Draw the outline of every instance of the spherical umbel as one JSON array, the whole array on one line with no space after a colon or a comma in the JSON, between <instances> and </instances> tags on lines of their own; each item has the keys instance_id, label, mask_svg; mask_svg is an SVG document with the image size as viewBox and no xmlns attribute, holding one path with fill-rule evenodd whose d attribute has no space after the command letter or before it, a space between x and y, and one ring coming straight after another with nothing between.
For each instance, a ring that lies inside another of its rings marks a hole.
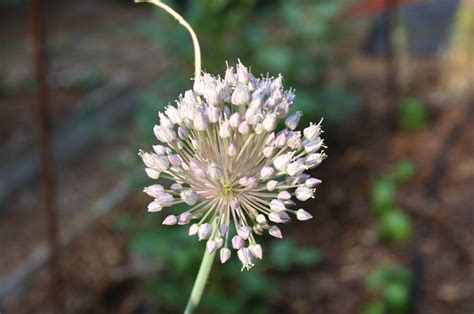
<instances>
[{"instance_id":1,"label":"spherical umbel","mask_svg":"<svg viewBox=\"0 0 474 314\"><path fill-rule=\"evenodd\" d=\"M204 73L195 80L193 89L179 96L176 106L168 106L163 113L159 113L159 124L152 129L160 144L153 146L153 152L140 152L148 176L153 179L164 178L175 181L168 189L158 184L145 187L144 192L155 199L148 205L148 211L155 212L182 202L190 207L180 215L169 215L163 220L164 225L183 225L193 222L189 229L189 235L206 241L206 249L210 254L218 250L222 264L231 257L231 249L237 250L237 256L245 269L252 268L254 258L263 258L263 251L256 238L266 231L273 237L282 238L282 231L273 223L289 223L293 214L300 221L311 219L312 215L304 209L291 209L295 204L292 198L303 201L313 198L316 187L322 182L318 179L312 178L304 172L319 165L326 156L320 149L326 147L320 136L322 132L320 123L311 125L301 131L296 131L303 113L297 112L287 117L295 97L292 90L284 90L281 75L276 78L263 77L255 78L249 70L239 62L235 68L227 67L224 79ZM275 130L282 119L286 127L282 130Z\"/></svg>"}]
</instances>

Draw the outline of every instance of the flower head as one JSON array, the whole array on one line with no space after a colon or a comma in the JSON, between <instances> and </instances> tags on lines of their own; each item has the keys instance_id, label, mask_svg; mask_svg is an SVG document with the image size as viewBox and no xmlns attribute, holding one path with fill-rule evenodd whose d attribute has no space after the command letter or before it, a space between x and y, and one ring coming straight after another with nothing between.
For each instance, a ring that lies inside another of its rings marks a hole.
<instances>
[{"instance_id":1,"label":"flower head","mask_svg":"<svg viewBox=\"0 0 474 314\"><path fill-rule=\"evenodd\" d=\"M179 97L176 106L169 106L160 115L160 124L155 126L153 130L161 144L153 147L153 152L140 152L147 175L153 179L163 177L175 181L168 189L156 183L143 190L154 199L147 208L152 212L183 202L191 207L178 216L168 215L162 223L168 225L193 223L189 230L189 235L196 235L199 240L207 240L206 247L209 253L219 250L222 264L232 256L230 248L235 249L244 269L252 268L254 258L262 259L263 254L261 246L257 243L256 236L266 231L274 237L282 238L282 231L272 223L289 223L293 214L299 220L306 220L313 217L303 209L291 209L295 204L290 198L305 201L314 196L315 188L321 181L308 175L303 172L318 166L326 156L320 149L324 146L321 134L320 124L312 124L301 132L295 130L302 114L298 112L286 118L295 97L292 90L283 90L281 75L276 78L263 77L256 79L249 70L239 62L235 68L228 67L223 79L204 73L195 80L193 90L189 90ZM285 121L286 128L278 132L275 131L280 120Z\"/></svg>"}]
</instances>

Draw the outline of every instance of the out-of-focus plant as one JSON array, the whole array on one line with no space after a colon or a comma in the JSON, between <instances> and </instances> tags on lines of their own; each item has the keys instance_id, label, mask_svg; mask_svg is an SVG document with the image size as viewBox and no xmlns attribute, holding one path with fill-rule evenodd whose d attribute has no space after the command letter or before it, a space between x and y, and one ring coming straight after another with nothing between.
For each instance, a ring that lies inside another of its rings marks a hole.
<instances>
[{"instance_id":1,"label":"out-of-focus plant","mask_svg":"<svg viewBox=\"0 0 474 314\"><path fill-rule=\"evenodd\" d=\"M426 106L422 101L416 98L411 97L409 98L405 98L401 103L398 108L398 122L399 126L402 130L407 131L417 130L424 127L428 124L428 115L427 111Z\"/></svg>"},{"instance_id":2,"label":"out-of-focus plant","mask_svg":"<svg viewBox=\"0 0 474 314\"><path fill-rule=\"evenodd\" d=\"M365 283L365 287L366 291L373 294L373 299L366 307L363 314L407 313L410 300L410 291L412 280L412 273L407 269L397 265L385 265L379 267L371 272L366 278Z\"/></svg>"},{"instance_id":3,"label":"out-of-focus plant","mask_svg":"<svg viewBox=\"0 0 474 314\"><path fill-rule=\"evenodd\" d=\"M413 231L411 217L402 210L396 206L396 191L399 184L407 181L413 176L415 169L413 162L409 160L403 160L395 166L391 173L377 179L373 186L371 194L372 211L376 214L379 219L377 227L379 238L383 240L394 241L404 241L410 238Z\"/></svg>"}]
</instances>

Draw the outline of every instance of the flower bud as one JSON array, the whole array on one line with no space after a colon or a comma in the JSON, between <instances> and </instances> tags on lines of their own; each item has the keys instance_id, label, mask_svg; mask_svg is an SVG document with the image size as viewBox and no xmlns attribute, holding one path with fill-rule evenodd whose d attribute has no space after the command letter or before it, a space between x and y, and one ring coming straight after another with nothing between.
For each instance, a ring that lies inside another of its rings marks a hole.
<instances>
[{"instance_id":1,"label":"flower bud","mask_svg":"<svg viewBox=\"0 0 474 314\"><path fill-rule=\"evenodd\" d=\"M268 132L272 132L275 128L277 123L276 115L274 114L268 114L265 118L262 123L264 130Z\"/></svg>"},{"instance_id":2,"label":"flower bud","mask_svg":"<svg viewBox=\"0 0 474 314\"><path fill-rule=\"evenodd\" d=\"M237 154L236 147L231 143L228 148L227 151L227 155L232 157L236 155Z\"/></svg>"},{"instance_id":3,"label":"flower bud","mask_svg":"<svg viewBox=\"0 0 474 314\"><path fill-rule=\"evenodd\" d=\"M157 198L163 193L164 193L164 187L158 184L155 184L144 188L143 192L144 191L147 194L152 197Z\"/></svg>"},{"instance_id":4,"label":"flower bud","mask_svg":"<svg viewBox=\"0 0 474 314\"><path fill-rule=\"evenodd\" d=\"M308 220L314 217L310 214L306 211L303 209L299 209L296 214L298 220L303 221Z\"/></svg>"},{"instance_id":5,"label":"flower bud","mask_svg":"<svg viewBox=\"0 0 474 314\"><path fill-rule=\"evenodd\" d=\"M273 191L276 187L278 185L278 181L274 180L271 180L267 182L266 186L268 191Z\"/></svg>"},{"instance_id":6,"label":"flower bud","mask_svg":"<svg viewBox=\"0 0 474 314\"><path fill-rule=\"evenodd\" d=\"M220 259L222 264L223 264L227 261L228 261L231 255L231 251L227 248L222 248L220 251Z\"/></svg>"},{"instance_id":7,"label":"flower bud","mask_svg":"<svg viewBox=\"0 0 474 314\"><path fill-rule=\"evenodd\" d=\"M252 228L248 226L242 226L237 229L237 233L242 239L247 240L250 235L252 231Z\"/></svg>"},{"instance_id":8,"label":"flower bud","mask_svg":"<svg viewBox=\"0 0 474 314\"><path fill-rule=\"evenodd\" d=\"M163 207L160 203L160 202L156 200L148 204L147 210L150 212L156 212L161 211Z\"/></svg>"},{"instance_id":9,"label":"flower bud","mask_svg":"<svg viewBox=\"0 0 474 314\"><path fill-rule=\"evenodd\" d=\"M273 236L274 237L278 238L282 238L283 237L280 229L276 226L272 226L269 230L269 234Z\"/></svg>"},{"instance_id":10,"label":"flower bud","mask_svg":"<svg viewBox=\"0 0 474 314\"><path fill-rule=\"evenodd\" d=\"M200 131L205 131L207 128L208 124L208 120L207 116L201 113L198 113L194 118L193 122L193 126L195 130Z\"/></svg>"},{"instance_id":11,"label":"flower bud","mask_svg":"<svg viewBox=\"0 0 474 314\"><path fill-rule=\"evenodd\" d=\"M238 129L239 133L244 135L249 133L250 129L249 124L248 125L247 121L242 121L244 122L241 122Z\"/></svg>"},{"instance_id":12,"label":"flower bud","mask_svg":"<svg viewBox=\"0 0 474 314\"><path fill-rule=\"evenodd\" d=\"M286 209L282 200L277 199L273 199L269 204L270 209L274 211L284 211Z\"/></svg>"},{"instance_id":13,"label":"flower bud","mask_svg":"<svg viewBox=\"0 0 474 314\"><path fill-rule=\"evenodd\" d=\"M198 234L199 240L204 240L209 238L212 232L212 228L210 224L209 223L205 223L199 226Z\"/></svg>"},{"instance_id":14,"label":"flower bud","mask_svg":"<svg viewBox=\"0 0 474 314\"><path fill-rule=\"evenodd\" d=\"M232 104L237 105L243 105L248 103L251 99L250 91L249 91L247 87L241 84L240 84L235 87L235 89L233 93L232 92L231 100Z\"/></svg>"},{"instance_id":15,"label":"flower bud","mask_svg":"<svg viewBox=\"0 0 474 314\"><path fill-rule=\"evenodd\" d=\"M297 111L297 112L286 119L285 124L290 130L292 130L296 129L302 115L302 113L301 111Z\"/></svg>"},{"instance_id":16,"label":"flower bud","mask_svg":"<svg viewBox=\"0 0 474 314\"><path fill-rule=\"evenodd\" d=\"M217 245L215 241L213 240L208 240L206 244L206 248L209 254L213 253L216 249Z\"/></svg>"},{"instance_id":17,"label":"flower bud","mask_svg":"<svg viewBox=\"0 0 474 314\"><path fill-rule=\"evenodd\" d=\"M145 171L148 177L150 177L152 179L158 179L160 175L160 171L159 171L155 169L149 168L145 168Z\"/></svg>"},{"instance_id":18,"label":"flower bud","mask_svg":"<svg viewBox=\"0 0 474 314\"><path fill-rule=\"evenodd\" d=\"M240 124L240 116L238 112L235 112L230 116L229 121L230 126L234 128L238 128Z\"/></svg>"},{"instance_id":19,"label":"flower bud","mask_svg":"<svg viewBox=\"0 0 474 314\"><path fill-rule=\"evenodd\" d=\"M312 197L313 197L313 191L310 189L304 186L301 186L297 188L295 192L296 198L301 201L305 201Z\"/></svg>"},{"instance_id":20,"label":"flower bud","mask_svg":"<svg viewBox=\"0 0 474 314\"><path fill-rule=\"evenodd\" d=\"M275 147L273 146L268 146L263 149L263 153L265 157L269 158L273 156L275 149Z\"/></svg>"},{"instance_id":21,"label":"flower bud","mask_svg":"<svg viewBox=\"0 0 474 314\"><path fill-rule=\"evenodd\" d=\"M174 225L177 223L177 219L176 216L172 215L169 215L164 219L162 224L165 225Z\"/></svg>"},{"instance_id":22,"label":"flower bud","mask_svg":"<svg viewBox=\"0 0 474 314\"><path fill-rule=\"evenodd\" d=\"M305 186L309 188L312 188L320 184L322 181L316 178L310 178L305 181Z\"/></svg>"},{"instance_id":23,"label":"flower bud","mask_svg":"<svg viewBox=\"0 0 474 314\"><path fill-rule=\"evenodd\" d=\"M318 125L314 125L312 122L309 127L305 128L303 132L305 138L309 140L315 140L318 138L321 131L319 124Z\"/></svg>"},{"instance_id":24,"label":"flower bud","mask_svg":"<svg viewBox=\"0 0 474 314\"><path fill-rule=\"evenodd\" d=\"M282 191L280 192L279 192L277 197L281 200L286 200L284 201L291 199L291 194L287 191Z\"/></svg>"},{"instance_id":25,"label":"flower bud","mask_svg":"<svg viewBox=\"0 0 474 314\"><path fill-rule=\"evenodd\" d=\"M187 212L181 213L178 219L178 224L181 225L185 225L185 224L189 223L192 218L192 217L191 213Z\"/></svg>"},{"instance_id":26,"label":"flower bud","mask_svg":"<svg viewBox=\"0 0 474 314\"><path fill-rule=\"evenodd\" d=\"M199 229L199 225L197 224L192 224L189 229L188 235L192 236L193 235L197 234Z\"/></svg>"},{"instance_id":27,"label":"flower bud","mask_svg":"<svg viewBox=\"0 0 474 314\"><path fill-rule=\"evenodd\" d=\"M262 168L260 172L260 176L262 180L266 180L272 177L274 173L274 169L272 167L266 166Z\"/></svg>"},{"instance_id":28,"label":"flower bud","mask_svg":"<svg viewBox=\"0 0 474 314\"><path fill-rule=\"evenodd\" d=\"M198 199L198 195L195 191L191 190L185 190L180 193L180 195L181 199L187 204L191 206L195 205L197 203Z\"/></svg>"},{"instance_id":29,"label":"flower bud","mask_svg":"<svg viewBox=\"0 0 474 314\"><path fill-rule=\"evenodd\" d=\"M225 224L221 224L219 227L219 232L222 237L224 237L227 232L228 232L229 226Z\"/></svg>"},{"instance_id":30,"label":"flower bud","mask_svg":"<svg viewBox=\"0 0 474 314\"><path fill-rule=\"evenodd\" d=\"M274 167L279 171L285 171L289 163L293 156L293 154L292 153L288 153L277 157L273 162Z\"/></svg>"},{"instance_id":31,"label":"flower bud","mask_svg":"<svg viewBox=\"0 0 474 314\"><path fill-rule=\"evenodd\" d=\"M235 235L232 239L232 246L234 249L238 249L242 248L245 244L245 243L244 239L237 235Z\"/></svg>"},{"instance_id":32,"label":"flower bud","mask_svg":"<svg viewBox=\"0 0 474 314\"><path fill-rule=\"evenodd\" d=\"M249 248L251 252L256 258L261 259L262 259L263 255L263 253L261 245L257 244L253 245L250 245Z\"/></svg>"}]
</instances>

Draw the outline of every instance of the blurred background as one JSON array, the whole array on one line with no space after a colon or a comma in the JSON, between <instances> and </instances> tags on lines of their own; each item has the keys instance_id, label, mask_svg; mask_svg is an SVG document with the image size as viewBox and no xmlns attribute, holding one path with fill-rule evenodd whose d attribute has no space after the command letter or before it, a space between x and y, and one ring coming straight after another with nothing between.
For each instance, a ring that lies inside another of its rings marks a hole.
<instances>
[{"instance_id":1,"label":"blurred background","mask_svg":"<svg viewBox=\"0 0 474 314\"><path fill-rule=\"evenodd\" d=\"M253 270L241 272L238 260L214 267L199 313L408 313L439 314L471 313L474 309L474 109L474 2L466 0L298 0L290 1L250 0L166 1L189 20L201 42L204 70L223 75L226 61L234 65L239 57L255 73L284 74L286 87L296 88L295 110L303 110L305 123L323 118L328 157L312 174L323 181L315 198L306 208L314 215L313 221L283 225L284 240L263 239L264 258ZM140 191L147 183L137 151L156 142L151 129L157 121L157 111L175 100L178 94L192 87L193 51L189 35L175 20L149 4L134 4L128 0L76 1L0 0L0 313L178 313L183 311L205 247L187 236L187 228L161 226L163 214L145 212L149 197Z\"/></svg>"}]
</instances>

